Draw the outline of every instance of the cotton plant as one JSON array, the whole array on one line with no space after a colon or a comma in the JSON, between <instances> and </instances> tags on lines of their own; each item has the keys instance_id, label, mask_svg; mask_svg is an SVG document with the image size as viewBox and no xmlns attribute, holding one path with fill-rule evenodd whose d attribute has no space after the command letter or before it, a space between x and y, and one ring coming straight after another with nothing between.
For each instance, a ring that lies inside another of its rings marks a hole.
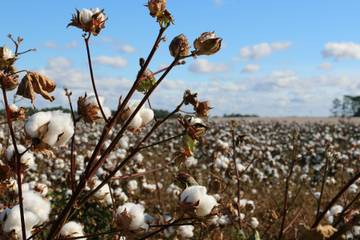
<instances>
[{"instance_id":1,"label":"cotton plant","mask_svg":"<svg viewBox=\"0 0 360 240\"><path fill-rule=\"evenodd\" d=\"M1 161L0 168L5 177L1 176L0 189L13 190L18 196L13 205L1 213L1 228L5 234L15 234L16 238L26 239L33 233L35 228L48 239L81 237L85 235L82 224L71 220L73 211L83 211L84 206L89 200L107 205L103 211L120 206L113 212L115 225L110 227L114 230L122 230L121 235L131 238L148 233L155 234L152 228L159 220L144 212L147 200L133 199L144 190L150 193L161 193L165 185L163 180L152 183L152 179L144 177L139 180L130 179L126 185L121 177L127 178L126 173L131 173L135 175L148 175L148 158L154 156L150 153L143 154L142 150L149 139L156 140L152 137L163 124L173 117L179 117L179 122L185 134L180 142L182 159L192 156L195 150L195 142L200 141L208 128L205 123L211 109L210 104L207 100L197 100L197 94L187 90L173 111L160 120L156 117L150 101L150 97L172 69L185 64L185 60L199 56L209 56L218 52L221 48L222 39L213 32L204 32L191 43L184 34L179 34L170 41L168 48L171 61L169 65L157 71L150 70L150 63L160 45L165 41L165 31L175 22L167 7L166 0L149 0L146 5L150 14L157 22L159 33L147 58L139 60L140 68L133 85L126 95L117 99L118 105L114 113L105 104L105 98L99 94L96 84L96 74L92 59L90 41L101 34L107 24L108 19L104 9L98 8L85 8L74 12L67 27L80 29L85 45L93 94L78 97L77 110L73 107L71 90L65 88L65 95L69 103L70 113L61 111L37 111L29 117L23 107L9 104L7 93L16 89L14 102L18 103L17 98L25 99L35 109L40 96L46 101L53 102L55 98L56 82L41 73L26 69L18 71L15 66L23 54L34 50L18 51L23 39L19 37L15 39L10 35L8 36L15 46L14 52L6 47L0 48L0 81L6 113L6 121L10 135L4 134L4 139L9 139L5 152L5 159ZM211 215L218 203L214 196L208 195L205 186L190 186L183 191L174 184L169 190L171 196L180 195L181 205L191 206L197 218ZM191 226L178 231L185 239L194 236L194 227ZM48 192L55 206L61 205L50 221L51 204L47 198ZM189 116L182 114L182 108L187 105L195 111ZM199 162L194 157L188 159L186 166L195 167ZM168 157L173 154L178 146L174 145ZM18 125L24 120L24 128L19 130ZM45 229L36 227L49 222ZM135 100L134 94L142 95L140 99ZM174 225L175 218L166 222ZM168 167L159 164L159 169ZM30 183L23 183L27 179L31 179ZM88 146L95 147L88 150ZM180 218L175 221L185 220Z\"/></svg>"}]
</instances>

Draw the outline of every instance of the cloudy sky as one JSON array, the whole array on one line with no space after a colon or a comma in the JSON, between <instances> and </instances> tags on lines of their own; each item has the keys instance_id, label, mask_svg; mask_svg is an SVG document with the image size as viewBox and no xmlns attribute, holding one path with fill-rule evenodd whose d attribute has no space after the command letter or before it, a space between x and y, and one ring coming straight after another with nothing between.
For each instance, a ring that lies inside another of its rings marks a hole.
<instances>
[{"instance_id":1,"label":"cloudy sky","mask_svg":"<svg viewBox=\"0 0 360 240\"><path fill-rule=\"evenodd\" d=\"M214 108L213 114L219 115L225 113L253 113L265 116L328 116L333 98L348 94L360 94L360 2L356 0L303 0L299 1L279 0L266 1L262 0L168 0L168 8L175 18L175 25L170 27L166 34L167 42L162 44L151 66L154 71L170 63L172 59L169 54L167 45L174 36L184 33L191 42L204 31L214 31L223 38L223 49L217 55L188 60L186 65L180 66L173 71L151 99L155 108L173 109L180 100L184 90L189 88L199 93L200 99L209 99ZM73 0L51 1L46 0L26 1L15 0L2 2L2 22L0 39L2 44L11 47L11 42L5 37L8 33L25 38L23 49L36 48L37 52L26 54L17 64L18 69L38 70L53 78L57 83L56 101L52 105L67 105L61 88L68 87L74 92L74 99L86 91L90 94L91 88L82 34L78 29L66 27L75 8L103 7L109 19L106 28L98 37L92 38L91 45L94 62L94 69L99 90L106 98L107 105L115 107L118 97L125 94L135 77L138 70L138 58L147 56L158 31L158 25L149 15L144 5L146 0L121 1L117 0ZM46 101L38 99L37 106L50 106Z\"/></svg>"}]
</instances>

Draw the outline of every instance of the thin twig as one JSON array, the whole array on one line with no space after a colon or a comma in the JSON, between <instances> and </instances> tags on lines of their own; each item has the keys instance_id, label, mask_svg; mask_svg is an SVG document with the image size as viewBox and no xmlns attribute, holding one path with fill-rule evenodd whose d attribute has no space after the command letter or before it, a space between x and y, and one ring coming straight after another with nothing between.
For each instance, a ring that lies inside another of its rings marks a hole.
<instances>
[{"instance_id":1,"label":"thin twig","mask_svg":"<svg viewBox=\"0 0 360 240\"><path fill-rule=\"evenodd\" d=\"M86 48L87 53L88 63L90 74L92 84L94 93L97 101L97 103L103 118L106 123L108 123L109 120L107 118L104 112L103 107L100 101L96 86L95 81L92 65L91 54L90 55L89 41L91 36L91 32L87 34L89 35L84 37Z\"/></svg>"},{"instance_id":2,"label":"thin twig","mask_svg":"<svg viewBox=\"0 0 360 240\"><path fill-rule=\"evenodd\" d=\"M233 162L235 170L236 177L237 183L237 203L238 219L239 227L241 228L242 223L241 225L240 208L241 189L241 185L240 176L237 166L236 159L236 148L235 129L235 124L233 121L232 130L232 143L233 155L232 153Z\"/></svg>"}]
</instances>

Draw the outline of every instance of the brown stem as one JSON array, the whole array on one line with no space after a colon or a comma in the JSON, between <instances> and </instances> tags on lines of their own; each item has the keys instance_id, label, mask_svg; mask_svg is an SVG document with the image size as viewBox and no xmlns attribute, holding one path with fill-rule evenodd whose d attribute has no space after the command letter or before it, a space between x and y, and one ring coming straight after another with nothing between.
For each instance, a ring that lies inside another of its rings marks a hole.
<instances>
[{"instance_id":1,"label":"brown stem","mask_svg":"<svg viewBox=\"0 0 360 240\"><path fill-rule=\"evenodd\" d=\"M162 167L154 169L139 173L137 173L126 175L114 177L113 176L112 180L122 180L134 178L144 176L148 174L153 173L164 169L167 167Z\"/></svg>"},{"instance_id":2,"label":"brown stem","mask_svg":"<svg viewBox=\"0 0 360 240\"><path fill-rule=\"evenodd\" d=\"M168 138L154 143L144 146L140 147L139 151L140 150L142 150L153 147L154 146L164 143L177 138L185 135L184 131L183 133L178 134L174 136Z\"/></svg>"},{"instance_id":3,"label":"brown stem","mask_svg":"<svg viewBox=\"0 0 360 240\"><path fill-rule=\"evenodd\" d=\"M241 188L240 175L237 167L236 158L236 147L235 130L235 123L233 123L232 130L232 141L233 155L232 153L233 163L235 168L237 184L237 205L238 217L239 227L241 228L242 223L241 225L240 208Z\"/></svg>"},{"instance_id":4,"label":"brown stem","mask_svg":"<svg viewBox=\"0 0 360 240\"><path fill-rule=\"evenodd\" d=\"M324 175L323 175L321 188L320 193L319 199L317 203L317 207L316 218L319 216L321 204L322 199L325 186L326 182L328 168L329 162L329 156L326 156L326 162L324 171ZM326 153L327 155L327 150Z\"/></svg>"},{"instance_id":5,"label":"brown stem","mask_svg":"<svg viewBox=\"0 0 360 240\"><path fill-rule=\"evenodd\" d=\"M23 200L22 193L22 189L21 168L21 156L18 150L14 130L12 124L12 120L10 116L10 114L8 114L9 108L8 100L7 98L7 94L5 88L1 88L2 90L5 107L6 116L7 122L11 137L14 149L14 158L16 161L17 187L18 185L18 197L20 210L21 226L22 235L22 239L26 239L26 233L24 213ZM3 87L4 83L2 79L1 86L2 84Z\"/></svg>"},{"instance_id":6,"label":"brown stem","mask_svg":"<svg viewBox=\"0 0 360 240\"><path fill-rule=\"evenodd\" d=\"M87 37L84 37L87 53L88 62L90 74L92 84L94 93L97 101L98 106L102 115L102 116L106 123L110 122L109 121L106 116L104 112L103 108L99 99L99 98L95 82L92 65L91 56L89 46L89 40L91 36L91 33L89 33Z\"/></svg>"},{"instance_id":7,"label":"brown stem","mask_svg":"<svg viewBox=\"0 0 360 240\"><path fill-rule=\"evenodd\" d=\"M281 240L283 237L286 220L286 218L288 211L288 203L289 191L290 183L294 168L296 160L296 148L295 143L296 145L296 138L294 133L294 138L292 156L292 160L290 166L290 171L286 179L285 185L284 196L284 202L283 206L282 219L279 233L278 240Z\"/></svg>"},{"instance_id":8,"label":"brown stem","mask_svg":"<svg viewBox=\"0 0 360 240\"><path fill-rule=\"evenodd\" d=\"M69 104L73 121L74 133L71 140L71 146L70 165L71 163L70 170L70 183L72 191L74 191L76 186L75 180L76 170L76 163L74 151L75 151L75 144L76 128L76 124L77 122L75 118L75 114L73 108L71 100L71 92L68 91L68 89L65 89L65 93L68 99Z\"/></svg>"}]
</instances>

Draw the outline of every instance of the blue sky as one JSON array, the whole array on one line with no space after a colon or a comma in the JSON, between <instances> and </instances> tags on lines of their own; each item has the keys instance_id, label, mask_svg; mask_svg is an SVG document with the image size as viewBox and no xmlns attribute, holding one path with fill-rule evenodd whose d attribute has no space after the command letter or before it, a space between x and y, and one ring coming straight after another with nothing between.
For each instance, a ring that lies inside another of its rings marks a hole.
<instances>
[{"instance_id":1,"label":"blue sky","mask_svg":"<svg viewBox=\"0 0 360 240\"><path fill-rule=\"evenodd\" d=\"M155 108L172 109L180 100L184 89L189 88L198 92L201 99L208 99L214 108L213 113L218 115L225 113L254 113L266 116L291 116L295 115L316 116L328 116L332 98L340 97L344 94L359 94L360 86L360 32L358 28L360 21L360 2L355 0L305 0L299 1L277 0L270 1L260 0L243 1L239 0L168 0L168 8L175 18L175 24L165 33L168 41L161 46L151 67L154 71L171 61L167 46L172 38L183 32L191 42L204 31L214 31L223 38L223 48L219 53L213 56L188 60L186 65L176 68L151 99ZM147 56L159 28L144 6L145 0L120 1L116 0L74 0L52 1L38 0L36 1L3 1L2 8L11 10L2 12L3 23L0 38L2 43L10 47L12 43L5 37L9 33L26 38L22 48L37 48L37 52L26 54L16 65L20 69L38 70L48 75L58 83L55 105L67 105L61 89L67 85L74 93L74 99L86 91L91 93L91 86L87 69L85 50L80 30L66 27L75 8L103 7L109 19L104 30L98 37L92 38L91 43L95 73L100 93L106 97L107 105L114 108L119 94L125 94L135 77L138 69L138 58ZM43 100L37 99L37 107L50 106ZM111 64L103 60L111 60ZM25 100L18 104L26 104Z\"/></svg>"}]
</instances>

